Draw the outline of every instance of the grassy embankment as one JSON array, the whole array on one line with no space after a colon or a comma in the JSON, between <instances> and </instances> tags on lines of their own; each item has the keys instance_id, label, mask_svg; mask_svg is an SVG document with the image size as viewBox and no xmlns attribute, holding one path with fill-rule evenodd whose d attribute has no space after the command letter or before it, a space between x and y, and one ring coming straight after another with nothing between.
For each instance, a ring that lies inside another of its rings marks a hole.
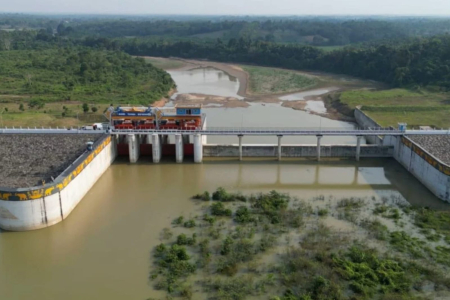
<instances>
[{"instance_id":1,"label":"grassy embankment","mask_svg":"<svg viewBox=\"0 0 450 300\"><path fill-rule=\"evenodd\" d=\"M172 297L195 299L199 297L218 300L233 299L310 300L337 299L430 299L448 296L450 289L450 278L446 276L450 261L450 212L436 211L420 208L411 208L407 202L398 197L342 198L318 196L313 199L301 200L273 191L267 194L250 195L232 194L220 188L211 195L207 192L193 197L203 204L197 216L179 217L172 221L172 228L165 228L161 234L162 243L153 249L153 266L149 274L156 289L165 290Z\"/></svg>"},{"instance_id":2,"label":"grassy embankment","mask_svg":"<svg viewBox=\"0 0 450 300\"><path fill-rule=\"evenodd\" d=\"M418 92L404 89L390 89L392 90L374 91L366 91L364 90L343 92L340 97L340 101L352 109L361 104L363 111L383 126L392 126L396 127L398 122L406 122L409 128L428 125L440 128L450 128L450 107L449 94L436 92L422 91Z\"/></svg>"},{"instance_id":3,"label":"grassy embankment","mask_svg":"<svg viewBox=\"0 0 450 300\"><path fill-rule=\"evenodd\" d=\"M249 75L249 93L256 95L262 95L286 93L293 92L314 87L318 84L318 80L312 77L293 71L271 68L251 66L241 66Z\"/></svg>"},{"instance_id":4,"label":"grassy embankment","mask_svg":"<svg viewBox=\"0 0 450 300\"><path fill-rule=\"evenodd\" d=\"M184 63L178 60L173 59L159 58L147 57L143 57L146 62L151 64L157 68L159 68L165 70L177 69L183 67Z\"/></svg>"},{"instance_id":5,"label":"grassy embankment","mask_svg":"<svg viewBox=\"0 0 450 300\"><path fill-rule=\"evenodd\" d=\"M147 105L167 95L173 84L169 74L149 64L145 63L143 59L134 58L124 53L94 50L83 48L61 49L57 48L48 50L34 51L0 51L0 126L73 126L105 120L102 114L110 104L138 104Z\"/></svg>"}]
</instances>

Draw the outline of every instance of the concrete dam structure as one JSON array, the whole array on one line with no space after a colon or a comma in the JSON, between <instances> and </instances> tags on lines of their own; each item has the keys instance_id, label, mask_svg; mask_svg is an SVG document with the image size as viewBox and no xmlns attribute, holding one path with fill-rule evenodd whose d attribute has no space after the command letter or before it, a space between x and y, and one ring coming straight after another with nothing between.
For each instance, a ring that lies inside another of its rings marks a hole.
<instances>
[{"instance_id":1,"label":"concrete dam structure","mask_svg":"<svg viewBox=\"0 0 450 300\"><path fill-rule=\"evenodd\" d=\"M177 163L181 163L188 158L196 163L201 163L204 157L235 157L241 161L246 157L270 157L277 161L286 158L309 158L317 161L330 157L352 159L357 161L361 158L394 158L440 199L450 202L450 166L433 155L405 135L404 130L387 130L377 127L361 130L332 130L322 129L318 130L286 129L206 129L206 117L201 124L202 128L180 130L176 128L147 128L141 129L129 128L103 132L99 131L99 138L76 160L51 182L39 186L23 188L0 188L0 229L15 231L32 230L48 227L62 221L69 215L89 190L114 161L117 155L128 156L130 163L136 163L141 156L151 156L153 163L160 163L162 156L172 156ZM356 145L329 145L321 143L322 137L328 135L353 135L357 137ZM312 135L317 137L317 144L303 145L282 144L283 135ZM277 137L278 143L272 145L244 144L246 135L271 135ZM219 145L207 144L206 135L236 135L237 143L229 145ZM374 121L357 109L356 118L361 126ZM361 143L362 137L367 135L375 143L366 145ZM49 129L47 133L52 134L62 133L63 129L59 131ZM32 130L19 130L14 133L18 134ZM178 126L186 120L175 122ZM2 130L4 134L11 131ZM38 133L46 134L45 130ZM71 134L77 133L75 129Z\"/></svg>"}]
</instances>

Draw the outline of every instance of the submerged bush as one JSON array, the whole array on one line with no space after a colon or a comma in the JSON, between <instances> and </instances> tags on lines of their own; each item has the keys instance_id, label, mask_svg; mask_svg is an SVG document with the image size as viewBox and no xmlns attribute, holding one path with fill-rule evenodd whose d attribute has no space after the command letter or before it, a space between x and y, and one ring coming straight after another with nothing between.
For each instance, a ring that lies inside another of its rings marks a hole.
<instances>
[{"instance_id":1,"label":"submerged bush","mask_svg":"<svg viewBox=\"0 0 450 300\"><path fill-rule=\"evenodd\" d=\"M250 210L245 206L240 206L236 211L234 220L238 223L245 223L254 222L255 220L255 219L251 214Z\"/></svg>"},{"instance_id":2,"label":"submerged bush","mask_svg":"<svg viewBox=\"0 0 450 300\"><path fill-rule=\"evenodd\" d=\"M183 224L184 218L185 217L181 216L177 218L171 223L175 225L179 225Z\"/></svg>"},{"instance_id":3,"label":"submerged bush","mask_svg":"<svg viewBox=\"0 0 450 300\"><path fill-rule=\"evenodd\" d=\"M379 287L383 293L393 292L400 293L409 292L412 286L412 281L407 275L403 266L398 262L388 259L380 259L375 250L365 249L356 246L352 246L344 257L334 256L333 261L336 272L346 280L350 281L349 287L356 293L366 296L371 296L376 293Z\"/></svg>"},{"instance_id":4,"label":"submerged bush","mask_svg":"<svg viewBox=\"0 0 450 300\"><path fill-rule=\"evenodd\" d=\"M211 208L211 214L215 216L230 216L232 215L232 211L230 209L226 209L223 203L222 202L218 202L213 204L212 204L210 208Z\"/></svg>"},{"instance_id":5,"label":"submerged bush","mask_svg":"<svg viewBox=\"0 0 450 300\"><path fill-rule=\"evenodd\" d=\"M181 245L194 245L196 243L196 239L197 235L194 233L192 236L192 238L187 237L185 234L182 234L178 235L177 239L176 244Z\"/></svg>"},{"instance_id":6,"label":"submerged bush","mask_svg":"<svg viewBox=\"0 0 450 300\"><path fill-rule=\"evenodd\" d=\"M193 196L192 198L195 199L206 201L212 200L211 199L210 195L208 191L206 191L202 194L198 194Z\"/></svg>"},{"instance_id":7,"label":"submerged bush","mask_svg":"<svg viewBox=\"0 0 450 300\"><path fill-rule=\"evenodd\" d=\"M191 219L187 221L182 225L187 228L192 228L196 226L196 224L195 220Z\"/></svg>"},{"instance_id":8,"label":"submerged bush","mask_svg":"<svg viewBox=\"0 0 450 300\"><path fill-rule=\"evenodd\" d=\"M276 224L280 223L282 219L281 216L282 212L287 208L290 198L288 195L279 193L275 191L271 191L270 193L266 194L260 194L256 196L252 196L250 199L253 208L260 212L262 214L268 217L268 218L272 224Z\"/></svg>"}]
</instances>

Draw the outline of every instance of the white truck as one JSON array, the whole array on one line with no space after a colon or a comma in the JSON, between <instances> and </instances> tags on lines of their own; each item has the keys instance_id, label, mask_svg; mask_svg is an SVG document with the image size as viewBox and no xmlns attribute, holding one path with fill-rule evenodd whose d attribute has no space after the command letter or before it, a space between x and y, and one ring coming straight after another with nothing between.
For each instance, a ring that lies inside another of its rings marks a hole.
<instances>
[{"instance_id":1,"label":"white truck","mask_svg":"<svg viewBox=\"0 0 450 300\"><path fill-rule=\"evenodd\" d=\"M84 130L103 130L103 124L101 123L95 123L91 125L82 126L81 129Z\"/></svg>"}]
</instances>

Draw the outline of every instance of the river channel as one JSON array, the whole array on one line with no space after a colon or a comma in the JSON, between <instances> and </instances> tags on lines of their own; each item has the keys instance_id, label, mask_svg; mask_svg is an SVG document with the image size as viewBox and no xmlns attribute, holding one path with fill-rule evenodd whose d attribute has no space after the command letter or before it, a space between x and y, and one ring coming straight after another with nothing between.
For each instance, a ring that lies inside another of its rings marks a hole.
<instances>
[{"instance_id":1,"label":"river channel","mask_svg":"<svg viewBox=\"0 0 450 300\"><path fill-rule=\"evenodd\" d=\"M249 102L249 107L241 108L212 107L203 109L207 116L207 127L274 127L318 128L347 129L354 128L356 124L329 119L303 111L281 106L281 103L267 103ZM233 97L245 101L243 97L238 95L240 80L218 69L207 67L209 68L198 68L190 70L174 71L169 72L176 83L178 92L172 96L173 100L180 94L190 93L197 94L214 95L226 97ZM321 95L337 88L325 89L319 89L285 96L280 98L288 100L304 100L305 96ZM283 137L283 144L316 144L316 137L302 137ZM249 136L244 138L243 143L258 144L277 144L277 137L253 137ZM356 144L356 137L324 137L321 143ZM209 144L224 143L228 144L237 143L237 137L222 137L212 136L207 138Z\"/></svg>"},{"instance_id":2,"label":"river channel","mask_svg":"<svg viewBox=\"0 0 450 300\"><path fill-rule=\"evenodd\" d=\"M190 162L175 164L172 159L158 164L151 163L149 158L142 158L138 164L129 165L127 158L118 158L98 181L66 220L49 228L27 232L0 232L0 299L17 300L41 300L56 299L73 300L86 299L111 300L163 298L166 294L154 290L149 275L152 264L151 251L160 241L162 231L178 216L192 217L198 214L202 204L190 199L190 196L207 190L211 192L220 186L232 191L240 191L244 193L264 192L276 189L305 200L322 195L336 199L347 197L364 197L368 199L394 196L406 200L411 204L427 206L439 209L448 209L447 205L435 197L401 166L392 159L364 159L360 162L331 160L318 163L306 160L288 159L279 162L272 160L246 160L240 163L235 159L206 159L203 164L194 164ZM258 122L272 115L254 114L258 109L270 111L272 107L257 104L246 109L252 113L243 113L244 121L238 112L235 122ZM284 116L280 109L269 121L274 118L302 122L309 114L286 109ZM206 112L211 116L210 124L220 124L233 114L226 109L212 108ZM304 123L311 126L318 124Z\"/></svg>"}]
</instances>

